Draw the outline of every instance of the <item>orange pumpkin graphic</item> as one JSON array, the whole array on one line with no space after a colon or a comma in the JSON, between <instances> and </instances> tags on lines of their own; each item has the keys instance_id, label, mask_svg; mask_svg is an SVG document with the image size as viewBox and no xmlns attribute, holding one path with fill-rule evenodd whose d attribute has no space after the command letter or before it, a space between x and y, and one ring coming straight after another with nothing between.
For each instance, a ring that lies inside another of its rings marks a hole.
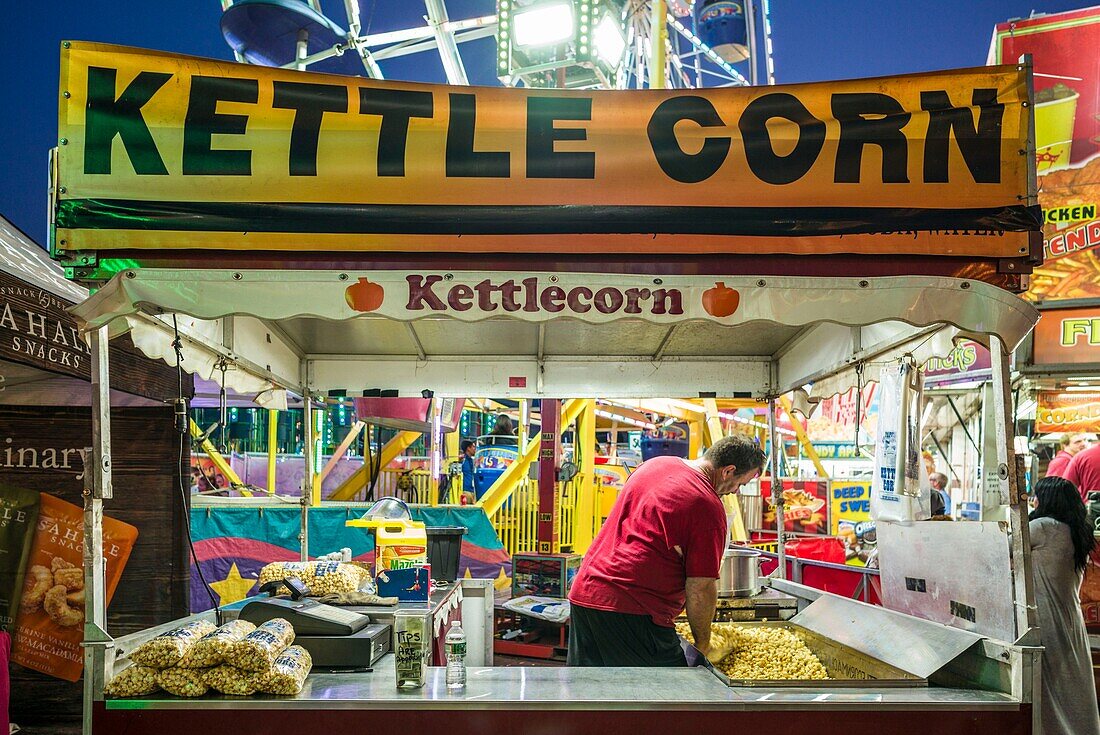
<instances>
[{"instance_id":1,"label":"orange pumpkin graphic","mask_svg":"<svg viewBox=\"0 0 1100 735\"><path fill-rule=\"evenodd\" d=\"M702 297L702 304L707 313L717 318L727 317L734 314L739 304L739 292L731 288L725 286L724 282L716 282L715 287L705 291Z\"/></svg>"},{"instance_id":2,"label":"orange pumpkin graphic","mask_svg":"<svg viewBox=\"0 0 1100 735\"><path fill-rule=\"evenodd\" d=\"M370 282L368 278L360 277L357 282L347 287L345 294L346 301L352 309L362 312L369 312L377 310L382 304L384 299L384 288L379 284Z\"/></svg>"}]
</instances>

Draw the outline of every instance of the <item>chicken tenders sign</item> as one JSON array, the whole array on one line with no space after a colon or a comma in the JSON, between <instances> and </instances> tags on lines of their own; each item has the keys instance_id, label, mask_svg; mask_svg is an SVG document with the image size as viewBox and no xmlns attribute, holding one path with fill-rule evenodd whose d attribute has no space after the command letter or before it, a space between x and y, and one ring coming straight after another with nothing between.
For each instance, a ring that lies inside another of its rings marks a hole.
<instances>
[{"instance_id":1,"label":"chicken tenders sign","mask_svg":"<svg viewBox=\"0 0 1100 735\"><path fill-rule=\"evenodd\" d=\"M55 245L59 251L178 248L354 251L370 250L670 253L909 253L1014 258L1028 254L1028 232L1041 228L1039 211L1028 207L1027 143L1030 123L1026 67L1013 65L890 78L759 88L657 91L573 91L435 86L294 72L90 43L66 43L62 51Z\"/></svg>"}]
</instances>

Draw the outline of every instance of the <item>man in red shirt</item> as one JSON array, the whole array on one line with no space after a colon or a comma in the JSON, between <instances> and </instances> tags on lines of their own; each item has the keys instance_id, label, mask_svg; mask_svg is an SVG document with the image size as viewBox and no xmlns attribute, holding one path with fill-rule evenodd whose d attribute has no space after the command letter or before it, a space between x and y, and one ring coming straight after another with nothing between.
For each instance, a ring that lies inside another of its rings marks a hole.
<instances>
[{"instance_id":1,"label":"man in red shirt","mask_svg":"<svg viewBox=\"0 0 1100 735\"><path fill-rule=\"evenodd\" d=\"M1074 455L1062 477L1075 485L1083 498L1087 498L1089 492L1100 491L1100 444L1096 444Z\"/></svg>"},{"instance_id":2,"label":"man in red shirt","mask_svg":"<svg viewBox=\"0 0 1100 735\"><path fill-rule=\"evenodd\" d=\"M1047 466L1046 477L1064 477L1069 464L1075 455L1089 447L1091 438L1091 434L1065 434L1060 443L1062 448Z\"/></svg>"},{"instance_id":3,"label":"man in red shirt","mask_svg":"<svg viewBox=\"0 0 1100 735\"><path fill-rule=\"evenodd\" d=\"M571 613L568 664L578 666L684 666L686 662L672 621L685 608L697 648L706 654L710 641L710 626L716 609L719 568L728 540L727 519L720 497L736 492L759 473L767 459L756 443L741 437L725 437L710 447L701 459L689 460L673 457L657 457L642 464L628 479L610 514L587 553L570 591Z\"/></svg>"}]
</instances>

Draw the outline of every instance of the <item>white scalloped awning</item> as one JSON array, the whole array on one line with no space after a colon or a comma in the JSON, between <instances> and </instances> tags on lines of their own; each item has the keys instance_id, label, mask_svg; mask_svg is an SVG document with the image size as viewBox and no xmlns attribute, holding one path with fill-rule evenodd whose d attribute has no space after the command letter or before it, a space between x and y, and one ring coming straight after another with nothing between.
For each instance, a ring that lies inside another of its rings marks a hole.
<instances>
[{"instance_id":1,"label":"white scalloped awning","mask_svg":"<svg viewBox=\"0 0 1100 735\"><path fill-rule=\"evenodd\" d=\"M311 390L357 389L391 385L414 365L425 388L440 384L443 364L478 365L481 371L493 361L510 360L495 380L522 374L524 360L539 364L533 375L539 382L556 359L571 376L553 389L592 390L602 376L583 373L599 363L619 363L622 383L648 376L672 395L687 372L683 365L709 365L709 380L721 380L721 365L757 366L780 362L779 388L812 368L825 369L851 356L848 327L863 327L863 346L882 337L902 342L926 327L946 327L946 331L926 348L934 351L961 332L969 336L998 335L1011 350L1033 328L1039 313L1022 299L984 283L946 278L900 277L858 280L799 277L661 277L581 273L257 271L144 269L123 272L73 311L89 326L110 324L121 318L175 313L208 321L232 316L253 320L271 330L247 358L258 365L268 364L263 345L289 349L311 366ZM759 395L762 370L753 366L748 390ZM460 388L484 388L489 378L466 378ZM163 346L139 339L148 354L166 354ZM644 369L644 365L664 366L660 378ZM809 351L804 343L808 334L822 343ZM615 389L616 396L630 392L626 385Z\"/></svg>"},{"instance_id":2,"label":"white scalloped awning","mask_svg":"<svg viewBox=\"0 0 1100 735\"><path fill-rule=\"evenodd\" d=\"M348 338L357 331L390 329L386 324L444 319L454 342L467 342L472 335L493 330L508 322L557 323L567 320L581 348L598 353L616 322L633 323L641 333L664 334L663 326L694 324L700 329L694 343L683 347L704 350L713 337L730 335L760 323L798 328L821 322L860 326L898 320L914 326L951 325L976 334L997 334L1010 348L1018 344L1038 320L1038 311L1021 299L985 283L946 278L896 277L863 280L798 277L663 277L568 273L561 274L460 272L435 274L388 271L349 274L332 271L183 271L167 269L123 271L73 312L90 326L98 326L133 313L182 313L205 320L244 314L291 327L307 354L328 352L326 341L333 332L322 323L347 321L336 329L358 354L383 351L383 345L356 344ZM462 354L462 350L441 345L443 354ZM602 335L590 342L584 335Z\"/></svg>"}]
</instances>

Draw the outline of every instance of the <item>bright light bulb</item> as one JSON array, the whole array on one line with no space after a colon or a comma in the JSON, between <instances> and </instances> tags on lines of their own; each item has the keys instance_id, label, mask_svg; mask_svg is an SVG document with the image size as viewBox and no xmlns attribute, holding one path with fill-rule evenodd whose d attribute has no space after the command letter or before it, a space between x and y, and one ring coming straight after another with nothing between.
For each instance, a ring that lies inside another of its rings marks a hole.
<instances>
[{"instance_id":1,"label":"bright light bulb","mask_svg":"<svg viewBox=\"0 0 1100 735\"><path fill-rule=\"evenodd\" d=\"M568 2L555 2L540 5L515 14L513 18L513 32L516 46L543 46L561 42L571 38L574 32L574 21L572 4Z\"/></svg>"},{"instance_id":2,"label":"bright light bulb","mask_svg":"<svg viewBox=\"0 0 1100 735\"><path fill-rule=\"evenodd\" d=\"M626 44L620 25L614 20L610 14L605 14L597 25L594 33L595 45L599 57L613 67L617 67L622 58Z\"/></svg>"}]
</instances>

